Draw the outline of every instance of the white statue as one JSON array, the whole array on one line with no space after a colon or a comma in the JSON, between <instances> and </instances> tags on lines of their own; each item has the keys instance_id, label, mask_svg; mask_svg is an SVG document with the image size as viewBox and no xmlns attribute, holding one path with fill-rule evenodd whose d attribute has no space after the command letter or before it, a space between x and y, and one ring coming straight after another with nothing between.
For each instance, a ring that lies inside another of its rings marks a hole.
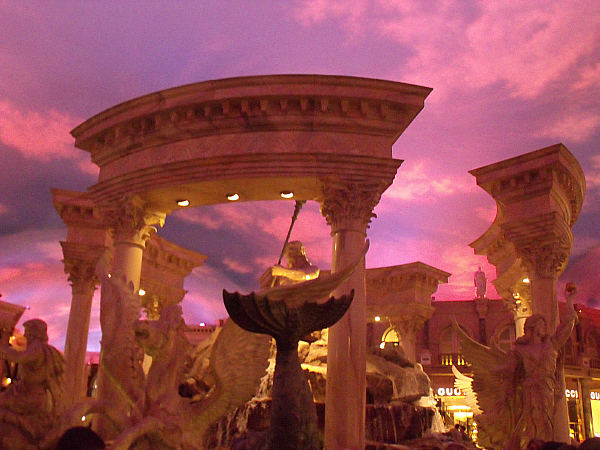
<instances>
[{"instance_id":1,"label":"white statue","mask_svg":"<svg viewBox=\"0 0 600 450\"><path fill-rule=\"evenodd\" d=\"M7 390L0 395L0 448L8 450L17 449L37 449L47 432L56 427L64 407L63 394L63 377L65 362L63 355L55 348L48 344L47 325L42 319L32 319L23 324L27 346L24 351L17 351L4 342L0 343L0 356L8 361L19 364L19 378L8 386Z\"/></svg>"},{"instance_id":2,"label":"white statue","mask_svg":"<svg viewBox=\"0 0 600 450\"><path fill-rule=\"evenodd\" d=\"M457 387L467 390L467 397L477 401L476 409L482 412L476 419L479 426L482 445L513 450L524 448L528 441L534 438L553 440L553 429L552 420L555 410L555 399L560 398L561 380L556 371L559 352L570 336L578 316L573 307L573 298L576 291L574 285L569 284L565 293L566 303L566 311L554 334L548 334L544 317L539 314L532 315L525 322L525 335L516 340L514 350L506 353L494 345L490 348L480 344L470 338L455 324L465 360L472 365L473 379L464 376L453 367L454 372L458 380Z\"/></svg>"},{"instance_id":3,"label":"white statue","mask_svg":"<svg viewBox=\"0 0 600 450\"><path fill-rule=\"evenodd\" d=\"M485 298L487 283L487 279L484 273L479 266L478 271L475 272L474 277L474 285L476 288L476 298Z\"/></svg>"}]
</instances>

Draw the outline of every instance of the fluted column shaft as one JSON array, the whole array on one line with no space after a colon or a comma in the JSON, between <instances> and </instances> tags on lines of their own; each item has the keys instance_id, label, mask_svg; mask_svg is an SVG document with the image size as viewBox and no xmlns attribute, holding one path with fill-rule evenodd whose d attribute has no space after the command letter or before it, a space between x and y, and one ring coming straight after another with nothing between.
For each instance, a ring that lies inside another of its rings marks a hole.
<instances>
[{"instance_id":1,"label":"fluted column shaft","mask_svg":"<svg viewBox=\"0 0 600 450\"><path fill-rule=\"evenodd\" d=\"M366 301L365 264L364 258L353 274L332 295L341 296L354 290L354 298L352 304L344 317L329 329L328 349L325 427L325 447L329 450L347 449L360 450L365 448L366 357ZM332 272L336 272L350 265L360 256L365 244L366 232L370 219L375 216L372 212L380 197L379 187L332 184L326 184L323 189L324 198L321 204L321 211L331 228L333 241L332 258Z\"/></svg>"},{"instance_id":2,"label":"fluted column shaft","mask_svg":"<svg viewBox=\"0 0 600 450\"><path fill-rule=\"evenodd\" d=\"M97 281L95 270L95 261L64 259L65 269L69 276L72 288L72 298L67 330L65 346L65 357L66 361L65 376L65 388L66 400L70 405L84 397L86 388L85 375L85 362L87 347L92 301Z\"/></svg>"}]
</instances>

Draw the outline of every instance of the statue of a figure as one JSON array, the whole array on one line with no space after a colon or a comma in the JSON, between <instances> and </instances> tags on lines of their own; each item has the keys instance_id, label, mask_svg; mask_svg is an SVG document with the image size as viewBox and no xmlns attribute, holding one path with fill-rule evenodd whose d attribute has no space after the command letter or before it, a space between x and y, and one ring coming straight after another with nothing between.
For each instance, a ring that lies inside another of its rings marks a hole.
<instances>
[{"instance_id":1,"label":"statue of a figure","mask_svg":"<svg viewBox=\"0 0 600 450\"><path fill-rule=\"evenodd\" d=\"M478 271L475 272L474 277L474 285L476 288L476 298L485 298L487 284L487 280L485 274L479 266Z\"/></svg>"},{"instance_id":2,"label":"statue of a figure","mask_svg":"<svg viewBox=\"0 0 600 450\"><path fill-rule=\"evenodd\" d=\"M0 357L19 364L19 378L9 385L6 391L0 394L0 448L9 450L35 448L47 432L57 425L64 406L62 385L65 361L61 353L48 343L47 326L43 320L34 319L24 322L24 335L28 344L24 351L17 351L4 342L0 343Z\"/></svg>"},{"instance_id":3,"label":"statue of a figure","mask_svg":"<svg viewBox=\"0 0 600 450\"><path fill-rule=\"evenodd\" d=\"M311 264L307 259L304 246L300 241L292 241L285 245L285 255L287 263L287 268L277 264L266 271L261 277L260 282L261 286L268 287L279 285L287 285L294 284L317 278L320 272L318 267Z\"/></svg>"},{"instance_id":4,"label":"statue of a figure","mask_svg":"<svg viewBox=\"0 0 600 450\"><path fill-rule=\"evenodd\" d=\"M557 361L560 351L570 336L577 319L577 314L573 307L573 298L576 292L575 286L569 283L565 292L566 310L562 319L554 334L548 334L546 321L542 315L534 314L526 320L524 328L525 334L517 340L513 351L506 353L494 345L490 348L473 341L455 324L466 361L472 364L473 377L472 386L481 414L477 419L480 429L493 448L521 449L533 438L540 438L544 440L553 440L554 434L552 420L555 410L556 400L561 398L561 388L562 382L557 372ZM463 376L455 371L458 378L469 381L468 377ZM469 390L470 386L460 386Z\"/></svg>"}]
</instances>

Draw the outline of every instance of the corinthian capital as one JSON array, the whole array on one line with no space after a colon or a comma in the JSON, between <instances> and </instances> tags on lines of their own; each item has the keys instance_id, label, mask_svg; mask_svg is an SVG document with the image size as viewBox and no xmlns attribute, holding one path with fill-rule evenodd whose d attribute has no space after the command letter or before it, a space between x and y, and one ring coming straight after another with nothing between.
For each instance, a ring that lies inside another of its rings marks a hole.
<instances>
[{"instance_id":1,"label":"corinthian capital","mask_svg":"<svg viewBox=\"0 0 600 450\"><path fill-rule=\"evenodd\" d=\"M530 218L511 222L502 225L506 238L514 244L516 252L524 261L529 270L534 274L544 277L557 277L564 269L573 244L573 237L569 226L562 216L554 212L541 215Z\"/></svg>"},{"instance_id":2,"label":"corinthian capital","mask_svg":"<svg viewBox=\"0 0 600 450\"><path fill-rule=\"evenodd\" d=\"M327 180L322 183L321 213L325 218L332 231L332 234L345 230L357 231L365 234L372 218L376 217L373 210L380 200L381 194L387 187L387 183L360 184L354 183L348 183L334 182Z\"/></svg>"},{"instance_id":3,"label":"corinthian capital","mask_svg":"<svg viewBox=\"0 0 600 450\"><path fill-rule=\"evenodd\" d=\"M526 246L518 248L518 254L524 258L527 267L540 277L558 277L565 267L570 251L570 247L563 245L559 242L547 244Z\"/></svg>"},{"instance_id":4,"label":"corinthian capital","mask_svg":"<svg viewBox=\"0 0 600 450\"><path fill-rule=\"evenodd\" d=\"M144 247L151 233L164 224L166 214L155 210L146 202L138 196L128 196L119 201L111 208L104 210L105 220L114 232L114 237L115 243L126 242Z\"/></svg>"},{"instance_id":5,"label":"corinthian capital","mask_svg":"<svg viewBox=\"0 0 600 450\"><path fill-rule=\"evenodd\" d=\"M93 291L98 282L98 278L95 272L96 263L93 261L81 259L66 258L63 260L65 273L68 274L68 280L71 284L73 291L84 292Z\"/></svg>"}]
</instances>

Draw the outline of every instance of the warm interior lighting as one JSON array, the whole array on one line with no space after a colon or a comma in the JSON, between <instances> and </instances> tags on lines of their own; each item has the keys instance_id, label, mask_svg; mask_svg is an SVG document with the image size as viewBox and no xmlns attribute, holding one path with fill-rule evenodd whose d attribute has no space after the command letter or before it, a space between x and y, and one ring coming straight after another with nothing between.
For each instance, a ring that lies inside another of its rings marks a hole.
<instances>
[{"instance_id":1,"label":"warm interior lighting","mask_svg":"<svg viewBox=\"0 0 600 450\"><path fill-rule=\"evenodd\" d=\"M185 199L180 199L182 200L177 200L177 204L178 206L183 207L189 206L190 203L189 200Z\"/></svg>"},{"instance_id":2,"label":"warm interior lighting","mask_svg":"<svg viewBox=\"0 0 600 450\"><path fill-rule=\"evenodd\" d=\"M375 316L374 320L376 321L374 322L378 322L382 319L378 316Z\"/></svg>"},{"instance_id":3,"label":"warm interior lighting","mask_svg":"<svg viewBox=\"0 0 600 450\"><path fill-rule=\"evenodd\" d=\"M289 199L293 198L294 195L292 191L282 191L280 194L282 198Z\"/></svg>"},{"instance_id":4,"label":"warm interior lighting","mask_svg":"<svg viewBox=\"0 0 600 450\"><path fill-rule=\"evenodd\" d=\"M381 342L379 346L381 348L379 349L384 349L385 347L385 342Z\"/></svg>"},{"instance_id":5,"label":"warm interior lighting","mask_svg":"<svg viewBox=\"0 0 600 450\"><path fill-rule=\"evenodd\" d=\"M203 322L199 324L199 326L204 327L207 325Z\"/></svg>"},{"instance_id":6,"label":"warm interior lighting","mask_svg":"<svg viewBox=\"0 0 600 450\"><path fill-rule=\"evenodd\" d=\"M85 422L86 418L86 416L85 415L81 417L81 421L84 422Z\"/></svg>"},{"instance_id":7,"label":"warm interior lighting","mask_svg":"<svg viewBox=\"0 0 600 450\"><path fill-rule=\"evenodd\" d=\"M227 196L227 200L231 201L235 201L239 200L240 196L236 193L232 194L228 194Z\"/></svg>"},{"instance_id":8,"label":"warm interior lighting","mask_svg":"<svg viewBox=\"0 0 600 450\"><path fill-rule=\"evenodd\" d=\"M528 278L524 278L522 281L522 282L527 284L530 283L530 279Z\"/></svg>"},{"instance_id":9,"label":"warm interior lighting","mask_svg":"<svg viewBox=\"0 0 600 450\"><path fill-rule=\"evenodd\" d=\"M7 377L2 380L2 387L7 387L10 383L11 385L12 379Z\"/></svg>"},{"instance_id":10,"label":"warm interior lighting","mask_svg":"<svg viewBox=\"0 0 600 450\"><path fill-rule=\"evenodd\" d=\"M146 293L146 291L142 289L139 289L139 294L140 296L144 296Z\"/></svg>"}]
</instances>

